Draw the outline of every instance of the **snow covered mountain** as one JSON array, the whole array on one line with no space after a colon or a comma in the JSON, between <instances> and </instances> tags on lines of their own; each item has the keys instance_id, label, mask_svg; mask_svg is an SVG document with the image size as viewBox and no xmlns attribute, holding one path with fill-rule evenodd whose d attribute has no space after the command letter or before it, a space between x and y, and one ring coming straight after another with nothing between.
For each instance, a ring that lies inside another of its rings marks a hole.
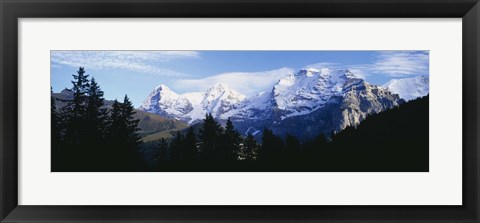
<instances>
[{"instance_id":1,"label":"snow covered mountain","mask_svg":"<svg viewBox=\"0 0 480 223\"><path fill-rule=\"evenodd\" d=\"M239 131L243 134L249 134L258 135L264 127L269 128L279 135L293 134L300 138L313 137L321 132L328 133L332 131L339 131L348 126L357 124L364 119L368 114L380 112L398 105L404 102L399 96L381 87L369 84L346 69L330 69L326 68L318 69L308 68L281 79L267 92L261 92L254 96L248 98L223 84L216 84L205 92L197 92L178 95L164 85L160 85L152 92L139 109L194 124L201 121L206 113L210 113L222 123L230 117Z\"/></svg>"},{"instance_id":2,"label":"snow covered mountain","mask_svg":"<svg viewBox=\"0 0 480 223\"><path fill-rule=\"evenodd\" d=\"M325 68L319 70L311 68L310 69L300 70L297 74L291 75L280 80L273 88L274 98L277 108L284 111L284 116L280 117L283 119L290 117L307 114L321 107L333 96L343 94L343 88L350 80L361 80L348 70L333 70Z\"/></svg>"},{"instance_id":3,"label":"snow covered mountain","mask_svg":"<svg viewBox=\"0 0 480 223\"><path fill-rule=\"evenodd\" d=\"M418 76L410 78L396 79L391 80L382 86L392 92L399 95L403 99L407 101L429 94L429 76Z\"/></svg>"},{"instance_id":4,"label":"snow covered mountain","mask_svg":"<svg viewBox=\"0 0 480 223\"><path fill-rule=\"evenodd\" d=\"M206 113L211 113L216 117L220 117L229 112L238 108L238 107L245 98L245 96L228 87L226 84L216 84L205 92L193 92L179 95L164 85L160 85L148 96L139 109L171 118L181 120L190 124L197 122L203 119Z\"/></svg>"},{"instance_id":5,"label":"snow covered mountain","mask_svg":"<svg viewBox=\"0 0 480 223\"><path fill-rule=\"evenodd\" d=\"M348 70L342 69L336 70L324 68L320 69L310 69L303 70L279 80L270 93L245 101L248 102L232 119L239 130L245 130L244 134L250 133L254 134L259 133L265 127L272 129L278 135L292 134L300 138L306 138L313 137L321 132L328 134L333 131L339 131L348 126L357 125L370 114L380 112L405 102L398 96L381 87L370 84L358 77Z\"/></svg>"}]
</instances>

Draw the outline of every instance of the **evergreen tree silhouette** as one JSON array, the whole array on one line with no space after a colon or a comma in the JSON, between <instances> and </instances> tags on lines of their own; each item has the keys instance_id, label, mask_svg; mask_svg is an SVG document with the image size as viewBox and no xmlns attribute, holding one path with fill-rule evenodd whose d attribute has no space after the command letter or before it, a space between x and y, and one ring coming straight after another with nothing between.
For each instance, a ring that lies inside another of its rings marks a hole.
<instances>
[{"instance_id":1,"label":"evergreen tree silhouette","mask_svg":"<svg viewBox=\"0 0 480 223\"><path fill-rule=\"evenodd\" d=\"M236 130L230 118L227 119L224 135L225 144L223 146L223 153L225 158L223 159L228 160L237 160L240 152L240 145L242 141L242 139L239 134Z\"/></svg>"},{"instance_id":2,"label":"evergreen tree silhouette","mask_svg":"<svg viewBox=\"0 0 480 223\"><path fill-rule=\"evenodd\" d=\"M137 133L138 129L137 127L139 120L136 120L133 116L135 113L133 106L126 94L123 103L119 103L116 99L112 105L108 126L108 137L107 137L109 144L107 151L109 160L106 164L108 165L116 171L128 170L131 171L140 168L141 159L138 148L141 139Z\"/></svg>"},{"instance_id":3,"label":"evergreen tree silhouette","mask_svg":"<svg viewBox=\"0 0 480 223\"><path fill-rule=\"evenodd\" d=\"M327 145L328 141L324 134L322 133L320 133L316 138L315 136L315 141L314 141L316 145L316 146L321 147Z\"/></svg>"},{"instance_id":4,"label":"evergreen tree silhouette","mask_svg":"<svg viewBox=\"0 0 480 223\"><path fill-rule=\"evenodd\" d=\"M214 119L210 112L209 114L206 114L205 118L202 124L202 127L199 132L199 143L201 155L201 158L207 160L222 160L221 153L221 141L220 137L221 137L223 131L219 123Z\"/></svg>"},{"instance_id":5,"label":"evergreen tree silhouette","mask_svg":"<svg viewBox=\"0 0 480 223\"><path fill-rule=\"evenodd\" d=\"M169 153L169 146L165 138L161 138L159 141L157 160L158 162L170 160Z\"/></svg>"},{"instance_id":6,"label":"evergreen tree silhouette","mask_svg":"<svg viewBox=\"0 0 480 223\"><path fill-rule=\"evenodd\" d=\"M62 108L61 115L63 120L65 120L65 131L64 142L66 146L65 151L65 163L72 168L76 169L77 168L86 165L84 158L82 149L85 149L85 141L88 136L88 129L86 125L86 117L88 89L90 85L88 78L83 67L80 67L76 74L78 75L73 74L74 81L72 81L73 87L72 86L73 97L72 101L68 101L66 106Z\"/></svg>"},{"instance_id":7,"label":"evergreen tree silhouette","mask_svg":"<svg viewBox=\"0 0 480 223\"><path fill-rule=\"evenodd\" d=\"M274 134L272 130L265 128L263 131L261 148L259 152L259 159L269 161L276 161L281 160L281 156L283 151L284 151L284 145L282 139Z\"/></svg>"},{"instance_id":8,"label":"evergreen tree silhouette","mask_svg":"<svg viewBox=\"0 0 480 223\"><path fill-rule=\"evenodd\" d=\"M243 144L244 144L242 152L243 158L246 160L251 161L256 159L256 156L258 145L252 134L248 134L246 138L244 139Z\"/></svg>"},{"instance_id":9,"label":"evergreen tree silhouette","mask_svg":"<svg viewBox=\"0 0 480 223\"><path fill-rule=\"evenodd\" d=\"M171 143L171 145L172 155L173 155L172 159L176 161L182 161L183 159L183 154L185 143L184 144L185 140L183 134L179 131L177 131Z\"/></svg>"},{"instance_id":10,"label":"evergreen tree silhouette","mask_svg":"<svg viewBox=\"0 0 480 223\"><path fill-rule=\"evenodd\" d=\"M125 124L122 119L120 103L115 99L110 110L110 115L108 119L107 130L107 136L108 144L106 148L105 163L104 168L114 170L121 167L122 163L127 162L127 155L125 146L126 145L122 143L126 136L123 130L125 129Z\"/></svg>"},{"instance_id":11,"label":"evergreen tree silhouette","mask_svg":"<svg viewBox=\"0 0 480 223\"><path fill-rule=\"evenodd\" d=\"M138 150L140 142L140 137L137 132L140 130L138 127L139 120L134 118L135 111L133 105L126 94L125 94L123 103L121 105L122 116L124 120L125 124L126 140L126 145L128 148L128 153L131 155L129 160L132 164L132 168L136 169L141 167L142 157Z\"/></svg>"},{"instance_id":12,"label":"evergreen tree silhouette","mask_svg":"<svg viewBox=\"0 0 480 223\"><path fill-rule=\"evenodd\" d=\"M185 136L184 143L182 151L182 157L184 161L195 161L197 158L197 140L192 127L189 127Z\"/></svg>"},{"instance_id":13,"label":"evergreen tree silhouette","mask_svg":"<svg viewBox=\"0 0 480 223\"><path fill-rule=\"evenodd\" d=\"M62 151L60 147L61 139L61 133L59 116L57 112L57 108L56 106L55 99L51 96L51 158L52 162L51 163L51 167L52 171L56 171L62 169L64 164L63 165L62 161L64 157L62 157ZM53 94L52 87L51 89L51 94L52 96Z\"/></svg>"},{"instance_id":14,"label":"evergreen tree silhouette","mask_svg":"<svg viewBox=\"0 0 480 223\"><path fill-rule=\"evenodd\" d=\"M303 151L301 159L303 159L306 161L317 161L323 157L321 156L329 157L325 154L329 152L328 144L328 140L327 139L323 133L318 134L314 139L307 141L302 145Z\"/></svg>"},{"instance_id":15,"label":"evergreen tree silhouette","mask_svg":"<svg viewBox=\"0 0 480 223\"><path fill-rule=\"evenodd\" d=\"M89 132L91 136L96 135L96 137L103 137L106 131L105 126L105 121L107 117L107 109L103 108L104 104L104 97L103 99L104 92L100 88L100 87L93 77L92 77L88 91L86 114L89 123L88 124L90 128Z\"/></svg>"},{"instance_id":16,"label":"evergreen tree silhouette","mask_svg":"<svg viewBox=\"0 0 480 223\"><path fill-rule=\"evenodd\" d=\"M97 83L94 78L92 78L87 92L87 101L85 127L86 125L86 133L84 155L84 160L91 160L90 165L94 168L99 165L103 165L104 160L107 155L105 150L106 142L105 138L106 136L106 126L107 112L105 108L102 108L104 105L103 91L102 91Z\"/></svg>"},{"instance_id":17,"label":"evergreen tree silhouette","mask_svg":"<svg viewBox=\"0 0 480 223\"><path fill-rule=\"evenodd\" d=\"M285 153L284 153L282 158L285 160L288 160L299 159L301 145L297 138L294 136L290 134L287 134L285 138L285 149L286 147Z\"/></svg>"},{"instance_id":18,"label":"evergreen tree silhouette","mask_svg":"<svg viewBox=\"0 0 480 223\"><path fill-rule=\"evenodd\" d=\"M128 137L127 139L129 146L136 147L137 147L140 142L140 137L137 133L138 130L140 130L138 127L139 120L134 118L134 116L132 116L136 113L134 110L133 104L132 104L127 95L125 95L123 103L121 105L122 116L124 119L126 126L126 130Z\"/></svg>"}]
</instances>

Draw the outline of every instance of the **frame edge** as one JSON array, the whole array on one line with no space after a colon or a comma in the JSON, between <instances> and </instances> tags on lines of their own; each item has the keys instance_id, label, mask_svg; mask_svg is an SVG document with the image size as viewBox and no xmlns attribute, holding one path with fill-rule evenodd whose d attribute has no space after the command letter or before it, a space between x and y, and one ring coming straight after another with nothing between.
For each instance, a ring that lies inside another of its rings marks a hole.
<instances>
[{"instance_id":1,"label":"frame edge","mask_svg":"<svg viewBox=\"0 0 480 223\"><path fill-rule=\"evenodd\" d=\"M10 64L6 60L14 60L18 62L18 28L16 20L23 14L16 10L9 11L9 7L18 8L18 4L12 6L12 1L6 1L0 0L0 25L0 42L2 49L0 53L0 66L1 70L0 81L0 179L0 194L2 198L0 202L0 222L37 221L52 221L52 219L29 219L27 215L25 211L33 209L26 207L18 206L18 180L17 151L18 147L17 140L18 127L17 123L18 117L17 90L18 82L17 78L18 70L17 64ZM464 139L469 139L468 143L464 140L464 149L468 147L474 152L474 156L463 155L463 160L469 164L468 168L474 172L463 171L464 179L472 178L473 182L464 180L463 191L472 190L477 192L472 203L465 203L469 217L453 221L448 219L448 222L479 222L478 203L480 199L480 189L478 185L479 173L478 130L480 125L479 120L478 89L480 85L478 76L480 69L479 61L480 57L479 23L480 13L480 6L477 2L464 17L463 30L463 64L464 74L471 71L472 79L464 78L463 83L464 123L469 123L467 117L474 117L473 122L464 127ZM472 30L473 37L466 36L465 28ZM26 14L31 16L36 14L27 10ZM5 55L13 55L14 59L8 59ZM475 96L469 100L466 99L466 95ZM463 201L467 199L464 192ZM8 32L4 30L14 30L14 32ZM22 216L17 215L21 213L26 214ZM21 1L21 5L27 2ZM465 0L463 7L467 4ZM474 103L469 105L466 103Z\"/></svg>"}]
</instances>

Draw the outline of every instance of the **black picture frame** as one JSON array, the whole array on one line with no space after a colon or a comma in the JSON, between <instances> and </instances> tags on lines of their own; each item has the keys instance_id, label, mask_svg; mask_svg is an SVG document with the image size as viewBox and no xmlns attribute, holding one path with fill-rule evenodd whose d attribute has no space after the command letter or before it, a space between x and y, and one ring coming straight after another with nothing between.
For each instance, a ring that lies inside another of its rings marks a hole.
<instances>
[{"instance_id":1,"label":"black picture frame","mask_svg":"<svg viewBox=\"0 0 480 223\"><path fill-rule=\"evenodd\" d=\"M336 221L361 222L479 222L479 142L479 101L480 7L478 0L290 0L147 0L140 1L130 0L110 1L106 0L0 0L0 31L1 41L0 64L1 71L0 82L0 222L173 222L196 221L207 222L216 221L295 222L332 222ZM463 64L463 185L463 206L457 206L28 206L18 205L18 163L17 158L18 140L18 22L18 18L74 18L76 17L101 18L166 17L210 17L214 18L243 17L273 18L280 17L290 18L297 17L346 17L397 18L401 17L414 18L462 18Z\"/></svg>"}]
</instances>

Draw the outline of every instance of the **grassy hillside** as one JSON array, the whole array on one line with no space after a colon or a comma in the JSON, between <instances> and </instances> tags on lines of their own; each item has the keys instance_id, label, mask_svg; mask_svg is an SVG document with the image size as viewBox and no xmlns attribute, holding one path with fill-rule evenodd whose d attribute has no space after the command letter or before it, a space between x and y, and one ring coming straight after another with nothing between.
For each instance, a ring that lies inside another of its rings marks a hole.
<instances>
[{"instance_id":1,"label":"grassy hillside","mask_svg":"<svg viewBox=\"0 0 480 223\"><path fill-rule=\"evenodd\" d=\"M173 128L151 134L147 134L143 136L142 141L146 142L150 142L159 140L162 138L173 138L177 131L181 131L184 135L189 127L187 124L181 123L182 124L178 124ZM193 128L195 135L199 135L200 130L202 127L202 123L198 123L191 126Z\"/></svg>"},{"instance_id":2,"label":"grassy hillside","mask_svg":"<svg viewBox=\"0 0 480 223\"><path fill-rule=\"evenodd\" d=\"M165 118L158 115L138 110L134 110L136 111L135 118L139 120L138 128L140 128L139 134L143 137L154 134L162 132L169 130L170 131L175 131L183 129L188 127L188 125L178 120Z\"/></svg>"},{"instance_id":3,"label":"grassy hillside","mask_svg":"<svg viewBox=\"0 0 480 223\"><path fill-rule=\"evenodd\" d=\"M173 137L177 131L180 131L184 129L169 129L167 130L166 130L158 132L151 134L145 135L141 140L144 142L157 141L161 139L162 138L173 138Z\"/></svg>"}]
</instances>

